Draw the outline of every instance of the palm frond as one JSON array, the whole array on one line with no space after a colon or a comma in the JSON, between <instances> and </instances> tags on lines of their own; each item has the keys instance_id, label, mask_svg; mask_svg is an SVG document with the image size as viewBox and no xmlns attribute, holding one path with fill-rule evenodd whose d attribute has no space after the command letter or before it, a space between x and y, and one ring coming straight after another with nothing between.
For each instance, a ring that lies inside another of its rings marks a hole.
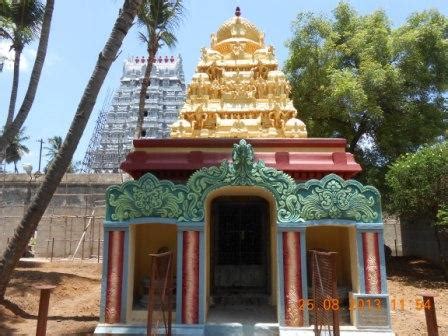
<instances>
[{"instance_id":1,"label":"palm frond","mask_svg":"<svg viewBox=\"0 0 448 336\"><path fill-rule=\"evenodd\" d=\"M138 33L138 39L139 37L140 41L146 44L150 43L149 42L149 41L146 35L141 32Z\"/></svg>"},{"instance_id":2,"label":"palm frond","mask_svg":"<svg viewBox=\"0 0 448 336\"><path fill-rule=\"evenodd\" d=\"M23 143L24 141L29 140L29 136L24 135L25 129L26 128L22 128L19 132L14 139L6 149L5 161L8 163L12 163L12 162L16 163L21 160L21 159L25 153L29 153L29 148L24 144Z\"/></svg>"},{"instance_id":3,"label":"palm frond","mask_svg":"<svg viewBox=\"0 0 448 336\"><path fill-rule=\"evenodd\" d=\"M41 1L35 0L21 0L12 2L10 6L10 16L11 20L16 26L16 30L29 30L33 36L37 36L39 34L40 28L43 18L44 11L44 7Z\"/></svg>"},{"instance_id":4,"label":"palm frond","mask_svg":"<svg viewBox=\"0 0 448 336\"><path fill-rule=\"evenodd\" d=\"M148 51L155 47L149 45L152 41L156 42L155 48L157 49L165 44L169 47L172 47L176 44L177 40L175 36L175 32L179 26L183 19L185 8L183 4L183 0L144 0L140 8L138 15L138 24L146 28L146 42L148 45Z\"/></svg>"},{"instance_id":5,"label":"palm frond","mask_svg":"<svg viewBox=\"0 0 448 336\"><path fill-rule=\"evenodd\" d=\"M167 15L170 19L166 22L166 26L167 30L174 30L178 28L181 23L182 23L184 18L185 8L183 4L183 1L179 0L176 0L169 9L169 11Z\"/></svg>"},{"instance_id":6,"label":"palm frond","mask_svg":"<svg viewBox=\"0 0 448 336\"><path fill-rule=\"evenodd\" d=\"M177 42L177 38L176 37L172 32L168 31L165 31L161 32L159 39L164 44L170 48L174 47L175 46Z\"/></svg>"},{"instance_id":7,"label":"palm frond","mask_svg":"<svg viewBox=\"0 0 448 336\"><path fill-rule=\"evenodd\" d=\"M137 23L139 26L143 26L143 27L151 24L152 18L152 12L151 7L149 1L143 1L139 9L137 16Z\"/></svg>"},{"instance_id":8,"label":"palm frond","mask_svg":"<svg viewBox=\"0 0 448 336\"><path fill-rule=\"evenodd\" d=\"M10 2L6 0L0 0L0 19L9 18L11 15L11 9Z\"/></svg>"},{"instance_id":9,"label":"palm frond","mask_svg":"<svg viewBox=\"0 0 448 336\"><path fill-rule=\"evenodd\" d=\"M12 37L8 31L4 28L0 27L0 38L3 38L12 40ZM1 25L1 21L0 23Z\"/></svg>"},{"instance_id":10,"label":"palm frond","mask_svg":"<svg viewBox=\"0 0 448 336\"><path fill-rule=\"evenodd\" d=\"M39 35L41 23L42 23L44 11L44 7L40 0L24 0L14 1L0 0L0 37L6 38L12 41L14 49L21 48L30 42Z\"/></svg>"},{"instance_id":11,"label":"palm frond","mask_svg":"<svg viewBox=\"0 0 448 336\"><path fill-rule=\"evenodd\" d=\"M55 136L53 137L48 139L48 142L49 146L45 146L44 148L47 152L45 155L45 156L50 158L50 160L53 160L55 158L59 151L62 146L63 141L61 136Z\"/></svg>"}]
</instances>

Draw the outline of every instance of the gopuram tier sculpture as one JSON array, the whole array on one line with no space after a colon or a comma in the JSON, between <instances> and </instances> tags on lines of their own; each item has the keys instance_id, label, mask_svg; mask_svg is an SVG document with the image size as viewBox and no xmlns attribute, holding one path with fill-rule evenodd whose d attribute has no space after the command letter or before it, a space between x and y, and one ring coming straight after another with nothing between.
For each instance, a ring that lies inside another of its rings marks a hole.
<instances>
[{"instance_id":1,"label":"gopuram tier sculpture","mask_svg":"<svg viewBox=\"0 0 448 336\"><path fill-rule=\"evenodd\" d=\"M191 83L188 87L186 103L181 110L180 119L171 125L171 137L188 138L230 137L237 138L307 138L306 125L300 120L296 118L297 112L290 98L291 87L284 73L279 70L273 47L265 45L263 32L243 17L238 10L234 16L223 24L216 33L211 35L211 43L209 48L202 48L201 57Z\"/></svg>"}]
</instances>

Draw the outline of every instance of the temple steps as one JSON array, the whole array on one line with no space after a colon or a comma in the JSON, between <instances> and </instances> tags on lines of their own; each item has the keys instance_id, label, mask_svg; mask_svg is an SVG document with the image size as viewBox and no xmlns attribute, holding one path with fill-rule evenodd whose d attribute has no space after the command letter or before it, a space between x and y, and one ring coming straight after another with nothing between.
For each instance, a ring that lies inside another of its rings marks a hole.
<instances>
[{"instance_id":1,"label":"temple steps","mask_svg":"<svg viewBox=\"0 0 448 336\"><path fill-rule=\"evenodd\" d=\"M248 306L255 305L253 306L265 305L269 305L269 296L265 294L243 293L237 293L233 294L214 295L212 299L212 306L225 305L235 305Z\"/></svg>"},{"instance_id":2,"label":"temple steps","mask_svg":"<svg viewBox=\"0 0 448 336\"><path fill-rule=\"evenodd\" d=\"M227 323L223 324L206 324L204 327L204 336L279 336L279 328L277 323L258 323L254 325L237 323Z\"/></svg>"}]
</instances>

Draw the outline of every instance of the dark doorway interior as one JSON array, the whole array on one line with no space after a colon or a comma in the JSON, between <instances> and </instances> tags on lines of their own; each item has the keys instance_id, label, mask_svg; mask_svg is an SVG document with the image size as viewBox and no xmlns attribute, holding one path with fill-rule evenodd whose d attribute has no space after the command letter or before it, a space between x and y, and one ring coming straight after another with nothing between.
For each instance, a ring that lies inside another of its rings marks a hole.
<instances>
[{"instance_id":1,"label":"dark doorway interior","mask_svg":"<svg viewBox=\"0 0 448 336\"><path fill-rule=\"evenodd\" d=\"M270 288L269 264L270 266L269 204L264 198L252 196L227 196L217 198L212 202L211 260L211 305L221 304L226 305L254 305L267 304L269 300Z\"/></svg>"}]
</instances>

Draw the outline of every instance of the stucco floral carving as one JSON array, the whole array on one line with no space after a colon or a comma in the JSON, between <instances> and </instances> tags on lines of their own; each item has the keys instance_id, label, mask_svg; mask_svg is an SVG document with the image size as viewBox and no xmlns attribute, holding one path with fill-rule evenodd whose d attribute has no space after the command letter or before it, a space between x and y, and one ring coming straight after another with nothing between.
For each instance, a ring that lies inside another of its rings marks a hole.
<instances>
[{"instance_id":1,"label":"stucco floral carving","mask_svg":"<svg viewBox=\"0 0 448 336\"><path fill-rule=\"evenodd\" d=\"M148 173L138 180L125 182L121 185L110 187L107 192L107 220L114 221L123 221L143 217L152 217L171 218L181 221L204 221L204 200L210 192L225 186L255 186L263 188L271 192L276 202L277 222L295 222L311 220L332 219L343 219L369 223L381 221L380 196L377 190L370 186L365 186L354 180L345 180L334 174L327 175L321 180L311 180L305 183L298 184L288 175L283 172L270 167L266 167L263 161L255 161L253 148L244 139L233 147L232 161L223 161L220 166L214 166L200 169L193 174L185 185L176 185L169 181L159 180L154 176Z\"/></svg>"}]
</instances>

